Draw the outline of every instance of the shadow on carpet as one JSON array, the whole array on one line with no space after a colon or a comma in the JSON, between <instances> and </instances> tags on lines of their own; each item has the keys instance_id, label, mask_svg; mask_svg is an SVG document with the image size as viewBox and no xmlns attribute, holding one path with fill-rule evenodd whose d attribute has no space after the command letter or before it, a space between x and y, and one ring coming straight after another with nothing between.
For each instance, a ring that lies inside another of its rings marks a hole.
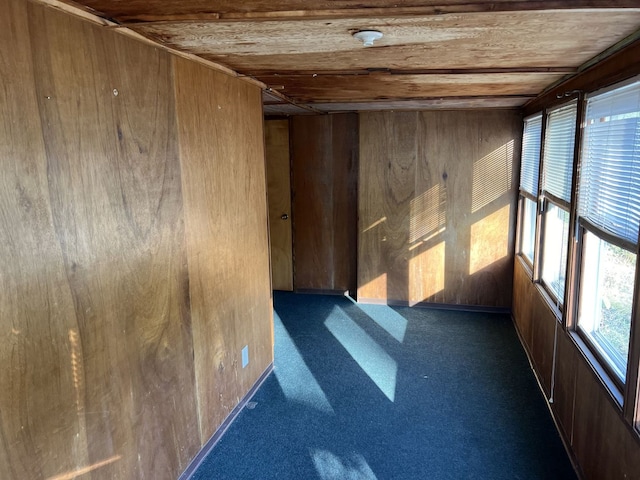
<instances>
[{"instance_id":1,"label":"shadow on carpet","mask_svg":"<svg viewBox=\"0 0 640 480\"><path fill-rule=\"evenodd\" d=\"M576 478L508 315L366 305L359 305L344 297L309 295L275 292L275 369L193 476L192 480L265 479L492 479L572 479Z\"/></svg>"}]
</instances>

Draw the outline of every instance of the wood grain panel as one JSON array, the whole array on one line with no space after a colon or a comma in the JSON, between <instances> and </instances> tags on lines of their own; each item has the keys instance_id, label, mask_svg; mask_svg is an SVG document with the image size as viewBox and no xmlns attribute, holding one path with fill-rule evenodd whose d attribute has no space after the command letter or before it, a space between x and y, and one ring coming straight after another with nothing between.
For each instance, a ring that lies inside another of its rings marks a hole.
<instances>
[{"instance_id":1,"label":"wood grain panel","mask_svg":"<svg viewBox=\"0 0 640 480\"><path fill-rule=\"evenodd\" d=\"M310 103L306 105L323 112L353 112L368 111L372 112L392 110L397 111L432 110L468 110L477 108L486 109L514 109L525 104L531 97L521 96L499 97L458 97L405 100L396 101L392 100L364 102Z\"/></svg>"},{"instance_id":2,"label":"wood grain panel","mask_svg":"<svg viewBox=\"0 0 640 480\"><path fill-rule=\"evenodd\" d=\"M638 6L631 0L602 1L584 0L575 0L571 2L565 2L554 0L539 1L505 0L442 0L436 1L398 0L391 2L387 0L370 0L365 2L352 0L324 1L314 2L311 10L309 3L302 0L273 1L257 0L238 2L227 0L212 2L205 0L191 0L187 2L176 0L158 2L136 0L116 4L103 0L83 0L78 2L105 16L115 18L121 21L146 21L176 19L207 18L213 20L219 18L243 18L280 16L293 18L318 16L327 17L352 15L358 17L376 15L386 11L395 16L409 13L418 14L439 14L454 12L516 10L535 10L559 8L630 7Z\"/></svg>"},{"instance_id":3,"label":"wood grain panel","mask_svg":"<svg viewBox=\"0 0 640 480\"><path fill-rule=\"evenodd\" d=\"M570 338L564 330L559 330L557 338L556 363L553 398L552 408L564 438L571 444L574 425L574 409L576 398L576 373L578 357L579 354Z\"/></svg>"},{"instance_id":4,"label":"wood grain panel","mask_svg":"<svg viewBox=\"0 0 640 480\"><path fill-rule=\"evenodd\" d=\"M579 468L581 477L587 480L637 478L640 471L640 438L624 420L621 408L617 405L571 337L561 329L540 291L526 276L518 273L525 270L521 267L516 267L514 294L514 317L517 325L522 321L517 318L528 310L532 312L532 346L530 351L535 371L543 386L545 393L549 392L552 372L554 331L557 325L558 330L552 411L562 434ZM528 282L531 293L529 300L520 295L522 284Z\"/></svg>"},{"instance_id":5,"label":"wood grain panel","mask_svg":"<svg viewBox=\"0 0 640 480\"><path fill-rule=\"evenodd\" d=\"M293 265L291 205L291 177L289 138L289 120L270 120L265 122L265 135L269 223L271 257L272 289L289 291L293 290ZM283 219L284 214L287 218Z\"/></svg>"},{"instance_id":6,"label":"wood grain panel","mask_svg":"<svg viewBox=\"0 0 640 480\"><path fill-rule=\"evenodd\" d=\"M475 112L455 113L443 112L425 114L427 123L427 148L420 161L437 163L440 171L441 188L445 193L445 230L441 235L447 246L445 270L446 277L444 303L496 306L510 306L512 285L516 187L515 166L518 161L520 127L518 114L506 112Z\"/></svg>"},{"instance_id":7,"label":"wood grain panel","mask_svg":"<svg viewBox=\"0 0 640 480\"><path fill-rule=\"evenodd\" d=\"M369 17L364 26L359 19L343 18L324 20L164 23L134 26L135 30L166 45L221 63L243 73L255 75L266 73L348 71L366 69L394 69L398 70L456 68L577 67L613 44L634 32L640 22L640 9L622 10L573 10L473 13L404 17ZM351 37L351 33L363 28L380 30L385 36L371 48L363 48L361 42Z\"/></svg>"},{"instance_id":8,"label":"wood grain panel","mask_svg":"<svg viewBox=\"0 0 640 480\"><path fill-rule=\"evenodd\" d=\"M74 369L74 360L71 342L78 329L73 300L65 274L61 250L56 238L49 201L47 178L47 160L43 141L33 74L26 1L0 0L0 42L2 49L0 62L0 225L0 378L0 479L43 479L87 464L87 442L83 412L79 410L83 402L82 378Z\"/></svg>"},{"instance_id":9,"label":"wood grain panel","mask_svg":"<svg viewBox=\"0 0 640 480\"><path fill-rule=\"evenodd\" d=\"M240 345L249 345L250 363L245 370L230 368L222 376L233 396L220 398L234 407L272 360L271 310L267 250L264 156L259 89L227 76L212 84L209 70L197 66L180 98L195 101L202 92L193 88L216 89L221 98L193 130L197 138L214 137L215 148L199 155L201 144L183 135L181 146L188 167L218 169L232 178L225 191L203 192L193 177L200 174L191 168L189 182L181 176L171 55L113 32L24 0L1 0L0 39L4 48L0 60L0 222L0 358L4 366L0 375L0 475L3 479L102 478L176 478L201 447L195 372L212 369L206 358L194 357L190 305L193 298L199 322L227 312L234 328L225 332L229 358L240 356ZM196 244L197 236L185 231L183 200L204 197L212 203L190 204L190 221L202 215L209 224L218 201L231 198L232 194L243 203L227 203L223 218L234 218L236 238L222 241ZM198 270L198 262L188 258L187 237L194 248L208 247L208 258L233 258L222 266L241 278L241 284L228 282L239 294L218 288L218 298L201 288L217 284ZM200 347L216 333L221 324L209 323L199 330ZM206 130L211 115L231 128ZM195 268L198 285L191 289L188 262ZM204 393L215 400L224 389L217 385ZM238 114L228 114L229 105L238 106ZM225 416L222 408L212 415Z\"/></svg>"},{"instance_id":10,"label":"wood grain panel","mask_svg":"<svg viewBox=\"0 0 640 480\"><path fill-rule=\"evenodd\" d=\"M170 57L165 53L59 13L34 6L30 25L35 56L35 83L40 106L48 163L49 194L56 237L64 259L65 272L78 318L77 330L69 332L69 352L78 400L69 406L85 417L89 465L103 465L92 473L92 478L136 477L179 474L198 449L187 274L182 217L181 183L172 92Z\"/></svg>"},{"instance_id":11,"label":"wood grain panel","mask_svg":"<svg viewBox=\"0 0 640 480\"><path fill-rule=\"evenodd\" d=\"M407 276L408 256L405 251L409 244L409 215L411 200L415 197L416 159L416 143L420 138L417 113L386 114L360 114L360 159L359 192L358 281L358 298L407 300L408 280Z\"/></svg>"},{"instance_id":12,"label":"wood grain panel","mask_svg":"<svg viewBox=\"0 0 640 480\"><path fill-rule=\"evenodd\" d=\"M551 73L502 73L464 74L410 74L406 75L386 74L354 75L321 75L291 76L283 75L260 77L258 79L269 85L283 85L281 92L300 102L358 102L364 100L375 100L393 98L398 99L402 98L411 99L458 96L463 92L467 96L535 95L547 86L562 78L563 74Z\"/></svg>"},{"instance_id":13,"label":"wood grain panel","mask_svg":"<svg viewBox=\"0 0 640 480\"><path fill-rule=\"evenodd\" d=\"M548 304L538 291L534 291L533 295L531 327L531 357L540 381L548 399L551 395L551 389L554 355L554 341L555 331L558 322L554 314Z\"/></svg>"},{"instance_id":14,"label":"wood grain panel","mask_svg":"<svg viewBox=\"0 0 640 480\"><path fill-rule=\"evenodd\" d=\"M201 439L204 444L272 361L273 357L270 277L269 264L264 146L262 123L261 93L259 88L177 57L174 68L183 185L195 361ZM249 350L249 365L243 369L241 363L241 350L246 344Z\"/></svg>"},{"instance_id":15,"label":"wood grain panel","mask_svg":"<svg viewBox=\"0 0 640 480\"><path fill-rule=\"evenodd\" d=\"M575 383L576 385L573 439L573 448L585 480L616 479L637 479L640 471L640 440L623 421L619 407L615 406L604 388L584 359L578 360Z\"/></svg>"},{"instance_id":16,"label":"wood grain panel","mask_svg":"<svg viewBox=\"0 0 640 480\"><path fill-rule=\"evenodd\" d=\"M281 116L298 115L313 114L312 112L294 104L286 103L278 103L276 104L265 104L263 107L263 111L265 116Z\"/></svg>"},{"instance_id":17,"label":"wood grain panel","mask_svg":"<svg viewBox=\"0 0 640 480\"><path fill-rule=\"evenodd\" d=\"M532 347L532 318L533 286L530 275L520 260L516 258L514 262L514 269L513 292L512 312L515 323L529 353Z\"/></svg>"},{"instance_id":18,"label":"wood grain panel","mask_svg":"<svg viewBox=\"0 0 640 480\"><path fill-rule=\"evenodd\" d=\"M293 117L291 121L291 135L293 182L294 244L295 272L294 283L295 289L354 291L356 286L357 206L358 120L356 115L343 115Z\"/></svg>"},{"instance_id":19,"label":"wood grain panel","mask_svg":"<svg viewBox=\"0 0 640 480\"><path fill-rule=\"evenodd\" d=\"M413 113L361 113L360 138L361 158L360 162L358 300L406 301L412 304L424 301L462 305L510 306L511 302L515 192L514 164L517 160L519 127L519 116L510 112L419 112Z\"/></svg>"}]
</instances>

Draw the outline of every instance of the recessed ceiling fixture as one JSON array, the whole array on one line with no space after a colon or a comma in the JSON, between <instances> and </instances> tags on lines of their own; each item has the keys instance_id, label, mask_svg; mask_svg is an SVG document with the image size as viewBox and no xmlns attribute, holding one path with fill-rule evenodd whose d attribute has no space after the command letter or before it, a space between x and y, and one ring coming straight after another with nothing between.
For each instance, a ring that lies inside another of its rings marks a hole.
<instances>
[{"instance_id":1,"label":"recessed ceiling fixture","mask_svg":"<svg viewBox=\"0 0 640 480\"><path fill-rule=\"evenodd\" d=\"M364 46L367 47L373 46L375 40L378 40L383 37L382 32L375 30L361 30L353 34L353 37L362 41Z\"/></svg>"}]
</instances>

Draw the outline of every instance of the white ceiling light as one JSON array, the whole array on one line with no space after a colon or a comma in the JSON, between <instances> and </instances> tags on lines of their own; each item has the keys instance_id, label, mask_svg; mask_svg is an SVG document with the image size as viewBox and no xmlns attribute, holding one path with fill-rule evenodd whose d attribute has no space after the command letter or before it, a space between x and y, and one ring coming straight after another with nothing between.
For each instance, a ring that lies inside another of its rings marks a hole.
<instances>
[{"instance_id":1,"label":"white ceiling light","mask_svg":"<svg viewBox=\"0 0 640 480\"><path fill-rule=\"evenodd\" d=\"M375 30L361 30L353 34L353 37L362 41L364 46L367 47L373 46L375 40L378 40L383 37L382 32Z\"/></svg>"}]
</instances>

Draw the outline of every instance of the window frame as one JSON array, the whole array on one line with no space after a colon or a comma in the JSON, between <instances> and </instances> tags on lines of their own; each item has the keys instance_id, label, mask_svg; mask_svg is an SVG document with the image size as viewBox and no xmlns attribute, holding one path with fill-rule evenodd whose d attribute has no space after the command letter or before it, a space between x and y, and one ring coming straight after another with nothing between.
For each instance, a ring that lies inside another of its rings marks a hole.
<instances>
[{"instance_id":1,"label":"window frame","mask_svg":"<svg viewBox=\"0 0 640 480\"><path fill-rule=\"evenodd\" d=\"M517 236L516 242L517 248L517 254L527 267L531 278L533 275L536 252L536 242L538 218L538 201L527 192L521 191L518 200L518 213ZM523 249L524 228L526 219L525 210L525 202L530 201L533 205L534 220L532 225L533 233L532 256L531 260L524 252Z\"/></svg>"},{"instance_id":2,"label":"window frame","mask_svg":"<svg viewBox=\"0 0 640 480\"><path fill-rule=\"evenodd\" d=\"M535 194L527 191L520 186L518 200L516 239L516 254L527 268L529 274L532 281L536 281L536 264L539 253L540 211L540 204L539 199L541 180L542 157L543 149L543 142L546 125L546 112L543 110L523 118L523 123L526 127L526 122L540 117L541 124L540 131L540 145L538 149L537 156L538 175L536 181L537 185ZM529 259L522 251L522 233L524 226L524 204L525 198L535 203L535 221L532 227L534 232L533 258ZM524 154L524 144L521 149L521 154ZM524 139L524 128L523 130L523 141ZM522 167L522 156L521 158L521 169Z\"/></svg>"},{"instance_id":3,"label":"window frame","mask_svg":"<svg viewBox=\"0 0 640 480\"><path fill-rule=\"evenodd\" d=\"M542 206L540 209L540 219L541 229L540 227L539 245L538 282L543 289L549 300L557 310L556 315L561 322L565 306L565 299L567 295L568 274L567 269L569 265L569 245L571 242L571 209L566 207L562 201L558 202L558 198L550 194L541 193L539 202ZM564 281L564 288L562 294L562 298L559 297L543 276L544 264L544 253L547 223L546 215L550 209L550 205L568 214L568 230L566 242L566 261L564 267L565 272Z\"/></svg>"},{"instance_id":4,"label":"window frame","mask_svg":"<svg viewBox=\"0 0 640 480\"><path fill-rule=\"evenodd\" d=\"M569 271L565 291L565 308L563 322L558 330L566 334L576 352L599 380L602 388L609 391L611 405L618 405L621 420L635 436L635 440L640 440L640 299L638 291L640 287L640 246L636 254L636 276L634 282L633 314L631 320L630 351L627 378L624 391L620 392L617 388L610 388L613 384L608 380L608 376L601 367L600 362L591 354L589 349L573 329L577 307L577 272L579 264L576 259L578 252L577 246L579 234L577 219L577 190L575 185L572 190L572 204L570 212L571 217L569 234L571 239L568 262ZM617 53L597 63L595 67L589 69L588 75L583 73L563 82L524 105L523 112L526 117L538 114L542 109L543 115L543 129L547 110L565 102L567 98L577 95L580 99L578 104L580 123L577 132L574 159L573 185L578 179L578 170L581 158L583 120L586 107L585 94L593 95L606 89L614 89L640 77L640 65L630 60L630 56L619 55ZM553 309L536 275L537 266L530 278L539 295ZM622 51L636 52L640 49L627 46ZM519 264L526 270L528 265L522 260ZM540 248L537 238L536 248ZM539 238L539 225L536 234ZM515 233L518 242L518 229ZM557 346L554 341L554 353Z\"/></svg>"},{"instance_id":5,"label":"window frame","mask_svg":"<svg viewBox=\"0 0 640 480\"><path fill-rule=\"evenodd\" d=\"M580 339L583 345L588 349L588 353L595 358L600 368L606 373L607 379L616 389L621 397L628 382L631 368L632 326L630 326L629 339L629 356L627 360L625 379L621 380L609 362L600 351L604 348L594 343L594 341L579 325L580 304L579 300L582 292L582 273L586 259L585 254L584 241L588 232L597 238L636 255L636 263L634 275L634 289L631 314L631 324L636 315L637 307L636 299L638 295L638 249L636 245L609 233L594 225L583 217L577 217L578 226L576 250L576 279L574 321L571 329ZM617 394L616 398L622 406L621 400Z\"/></svg>"},{"instance_id":6,"label":"window frame","mask_svg":"<svg viewBox=\"0 0 640 480\"><path fill-rule=\"evenodd\" d=\"M566 312L570 295L570 283L573 277L571 268L574 252L572 246L574 242L574 226L577 182L577 160L579 156L584 96L580 92L576 92L563 99L561 102L543 110L540 156L538 199L538 225L536 237L536 261L534 265L534 280L540 287L547 301L554 311L558 322L566 325ZM564 200L543 189L543 182L546 142L549 123L549 116L554 112L571 105L574 102L576 106L576 111L573 143L573 155L571 159L571 177L569 197L569 201ZM544 260L544 243L546 226L545 215L549 208L549 204L561 209L569 214L569 222L566 248L565 279L564 290L560 299L542 277Z\"/></svg>"},{"instance_id":7,"label":"window frame","mask_svg":"<svg viewBox=\"0 0 640 480\"><path fill-rule=\"evenodd\" d=\"M640 435L640 231L638 240L635 244L604 230L578 214L579 206L578 201L581 166L588 97L616 89L638 80L640 76L636 75L624 80L610 84L604 88L581 92L578 107L579 128L576 132L572 204L571 213L572 217L570 234L573 238L569 260L570 278L565 290L567 301L565 317L565 329L573 340L576 346L591 366L614 401L619 407L623 416L630 426ZM586 334L578 328L579 303L581 284L581 271L583 267L584 239L587 231L602 240L636 254L636 263L629 338L629 353L625 381L621 382L606 360L601 355Z\"/></svg>"}]
</instances>

